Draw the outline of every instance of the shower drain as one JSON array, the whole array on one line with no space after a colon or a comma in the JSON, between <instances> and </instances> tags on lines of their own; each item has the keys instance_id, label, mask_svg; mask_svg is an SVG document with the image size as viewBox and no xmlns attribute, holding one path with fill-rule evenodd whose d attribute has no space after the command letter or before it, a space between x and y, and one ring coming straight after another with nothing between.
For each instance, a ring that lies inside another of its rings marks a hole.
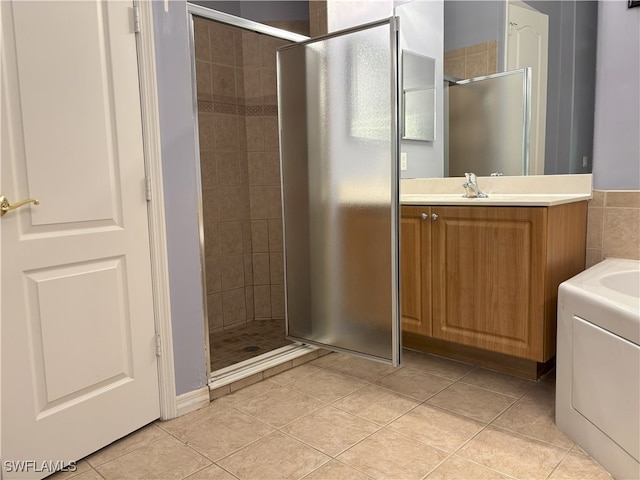
<instances>
[{"instance_id":1,"label":"shower drain","mask_svg":"<svg viewBox=\"0 0 640 480\"><path fill-rule=\"evenodd\" d=\"M260 348L259 346L251 345L252 346L247 346L243 348L243 351L246 352L254 352L260 350Z\"/></svg>"}]
</instances>

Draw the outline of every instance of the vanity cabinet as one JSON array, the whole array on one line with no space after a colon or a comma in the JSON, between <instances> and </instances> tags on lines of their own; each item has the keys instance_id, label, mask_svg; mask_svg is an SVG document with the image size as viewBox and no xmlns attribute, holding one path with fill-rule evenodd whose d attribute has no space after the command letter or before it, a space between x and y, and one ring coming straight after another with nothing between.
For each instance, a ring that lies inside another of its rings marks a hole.
<instances>
[{"instance_id":1,"label":"vanity cabinet","mask_svg":"<svg viewBox=\"0 0 640 480\"><path fill-rule=\"evenodd\" d=\"M415 340L416 335L442 341L439 345L461 345L540 363L547 362L555 353L557 289L560 283L584 269L586 236L586 201L551 206L529 207L486 206L402 206L401 225L401 298L403 332Z\"/></svg>"}]
</instances>

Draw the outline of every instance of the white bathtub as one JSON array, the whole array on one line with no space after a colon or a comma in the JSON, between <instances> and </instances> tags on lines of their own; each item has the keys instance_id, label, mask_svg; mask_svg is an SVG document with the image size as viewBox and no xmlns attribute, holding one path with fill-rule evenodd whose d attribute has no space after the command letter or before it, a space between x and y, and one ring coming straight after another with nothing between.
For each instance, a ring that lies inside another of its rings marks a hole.
<instances>
[{"instance_id":1,"label":"white bathtub","mask_svg":"<svg viewBox=\"0 0 640 480\"><path fill-rule=\"evenodd\" d=\"M558 329L556 389L556 423L559 429L569 436L617 479L640 479L640 262L635 260L607 259L561 284L558 297Z\"/></svg>"}]
</instances>

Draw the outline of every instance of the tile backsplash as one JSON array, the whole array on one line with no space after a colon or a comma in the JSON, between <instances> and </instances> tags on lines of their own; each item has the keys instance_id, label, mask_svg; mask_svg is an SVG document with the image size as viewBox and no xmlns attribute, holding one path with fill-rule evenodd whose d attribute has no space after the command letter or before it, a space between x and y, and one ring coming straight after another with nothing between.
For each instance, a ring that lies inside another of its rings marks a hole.
<instances>
[{"instance_id":1,"label":"tile backsplash","mask_svg":"<svg viewBox=\"0 0 640 480\"><path fill-rule=\"evenodd\" d=\"M586 269L608 257L628 258L640 260L640 191L593 190L593 199L589 201L587 232Z\"/></svg>"}]
</instances>

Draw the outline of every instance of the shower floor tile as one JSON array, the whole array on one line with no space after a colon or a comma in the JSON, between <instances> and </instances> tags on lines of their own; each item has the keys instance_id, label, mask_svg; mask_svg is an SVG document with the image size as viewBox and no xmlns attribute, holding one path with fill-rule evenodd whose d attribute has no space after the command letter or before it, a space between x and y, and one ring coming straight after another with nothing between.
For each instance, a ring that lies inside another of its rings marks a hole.
<instances>
[{"instance_id":1,"label":"shower floor tile","mask_svg":"<svg viewBox=\"0 0 640 480\"><path fill-rule=\"evenodd\" d=\"M211 370L215 371L252 358L293 343L285 338L285 319L265 319L263 320L255 320L251 322L222 332L210 334Z\"/></svg>"}]
</instances>

